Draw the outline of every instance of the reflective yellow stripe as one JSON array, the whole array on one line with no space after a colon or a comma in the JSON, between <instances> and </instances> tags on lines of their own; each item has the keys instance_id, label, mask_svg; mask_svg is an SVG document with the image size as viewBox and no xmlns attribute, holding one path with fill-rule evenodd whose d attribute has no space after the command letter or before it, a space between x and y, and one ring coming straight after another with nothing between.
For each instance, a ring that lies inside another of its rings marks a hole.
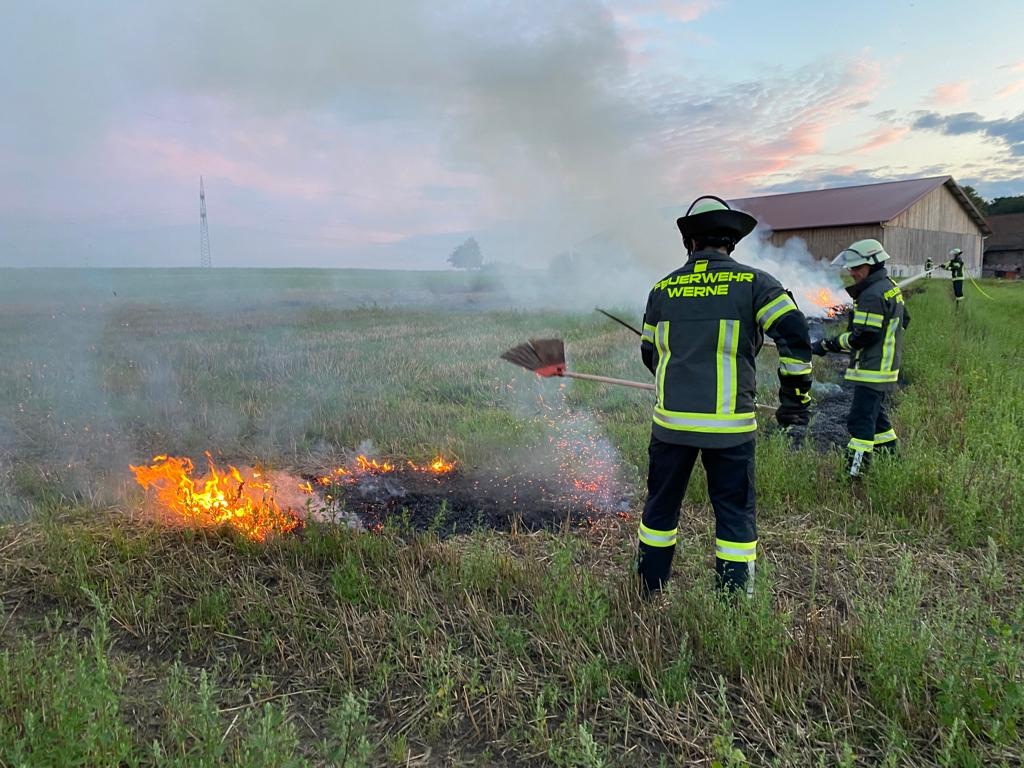
<instances>
[{"instance_id":1,"label":"reflective yellow stripe","mask_svg":"<svg viewBox=\"0 0 1024 768\"><path fill-rule=\"evenodd\" d=\"M652 547L667 547L676 545L677 532L677 528L669 530L660 530L649 528L642 521L639 526L638 535L640 541Z\"/></svg>"},{"instance_id":2,"label":"reflective yellow stripe","mask_svg":"<svg viewBox=\"0 0 1024 768\"><path fill-rule=\"evenodd\" d=\"M654 422L664 428L679 431L683 431L707 433L737 433L753 431L757 428L754 412L748 413L725 414L709 413L679 412L666 410L659 405L654 408Z\"/></svg>"},{"instance_id":3,"label":"reflective yellow stripe","mask_svg":"<svg viewBox=\"0 0 1024 768\"><path fill-rule=\"evenodd\" d=\"M841 349L848 351L852 350L849 340L852 335L852 332L843 332L838 338L838 342Z\"/></svg>"},{"instance_id":4,"label":"reflective yellow stripe","mask_svg":"<svg viewBox=\"0 0 1024 768\"><path fill-rule=\"evenodd\" d=\"M811 363L802 361L795 358L780 356L779 373L783 375L800 375L811 374L812 370Z\"/></svg>"},{"instance_id":5,"label":"reflective yellow stripe","mask_svg":"<svg viewBox=\"0 0 1024 768\"><path fill-rule=\"evenodd\" d=\"M739 331L739 321L722 319L720 323L717 346L716 367L716 413L731 414L735 412L737 392L737 371L736 356L738 347Z\"/></svg>"},{"instance_id":6,"label":"reflective yellow stripe","mask_svg":"<svg viewBox=\"0 0 1024 768\"><path fill-rule=\"evenodd\" d=\"M644 323L643 328L643 332L641 337L642 341L646 341L653 344L655 338L656 326L650 324Z\"/></svg>"},{"instance_id":7,"label":"reflective yellow stripe","mask_svg":"<svg viewBox=\"0 0 1024 768\"><path fill-rule=\"evenodd\" d=\"M668 363L671 355L669 347L669 321L662 321L657 324L655 343L659 356L659 360L656 372L656 382L658 397L658 405L664 405L664 391L665 375Z\"/></svg>"},{"instance_id":8,"label":"reflective yellow stripe","mask_svg":"<svg viewBox=\"0 0 1024 768\"><path fill-rule=\"evenodd\" d=\"M898 377L899 373L898 369L893 371L877 371L855 368L848 368L845 373L845 379L853 382L876 383L892 383L898 381Z\"/></svg>"},{"instance_id":9,"label":"reflective yellow stripe","mask_svg":"<svg viewBox=\"0 0 1024 768\"><path fill-rule=\"evenodd\" d=\"M725 540L716 539L716 558L736 562L750 562L756 560L756 547L757 541L749 542L733 542Z\"/></svg>"},{"instance_id":10,"label":"reflective yellow stripe","mask_svg":"<svg viewBox=\"0 0 1024 768\"><path fill-rule=\"evenodd\" d=\"M854 314L853 323L856 325L862 325L868 327L881 328L884 321L884 316L879 314L857 311Z\"/></svg>"},{"instance_id":11,"label":"reflective yellow stripe","mask_svg":"<svg viewBox=\"0 0 1024 768\"><path fill-rule=\"evenodd\" d=\"M898 322L896 322L896 318L892 318L888 324L886 331L885 340L883 346L883 351L880 368L881 371L888 371L892 370L895 354L896 331L898 326Z\"/></svg>"},{"instance_id":12,"label":"reflective yellow stripe","mask_svg":"<svg viewBox=\"0 0 1024 768\"><path fill-rule=\"evenodd\" d=\"M763 306L756 314L756 320L765 330L769 329L780 317L791 311L796 311L796 306L786 293L784 293Z\"/></svg>"},{"instance_id":13,"label":"reflective yellow stripe","mask_svg":"<svg viewBox=\"0 0 1024 768\"><path fill-rule=\"evenodd\" d=\"M879 445L894 441L898 439L893 428L885 432L875 434L874 439L874 444Z\"/></svg>"},{"instance_id":14,"label":"reflective yellow stripe","mask_svg":"<svg viewBox=\"0 0 1024 768\"><path fill-rule=\"evenodd\" d=\"M865 452L872 452L874 444L873 441L860 439L851 437L847 447L851 450Z\"/></svg>"}]
</instances>

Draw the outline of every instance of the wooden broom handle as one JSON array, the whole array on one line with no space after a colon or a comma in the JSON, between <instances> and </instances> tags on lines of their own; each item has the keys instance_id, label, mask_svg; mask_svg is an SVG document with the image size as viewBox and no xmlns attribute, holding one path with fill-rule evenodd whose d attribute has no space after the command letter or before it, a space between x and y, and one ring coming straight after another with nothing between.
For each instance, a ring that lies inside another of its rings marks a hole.
<instances>
[{"instance_id":1,"label":"wooden broom handle","mask_svg":"<svg viewBox=\"0 0 1024 768\"><path fill-rule=\"evenodd\" d=\"M655 385L646 383L620 379L610 377L565 371L562 375L567 377L629 387L651 391L655 391ZM774 411L778 409L774 406L758 403L755 406L765 410Z\"/></svg>"},{"instance_id":2,"label":"wooden broom handle","mask_svg":"<svg viewBox=\"0 0 1024 768\"><path fill-rule=\"evenodd\" d=\"M566 371L562 375L573 378L600 382L608 384L624 386L651 391L655 391L655 385L646 383L620 379L597 375L586 374Z\"/></svg>"}]
</instances>

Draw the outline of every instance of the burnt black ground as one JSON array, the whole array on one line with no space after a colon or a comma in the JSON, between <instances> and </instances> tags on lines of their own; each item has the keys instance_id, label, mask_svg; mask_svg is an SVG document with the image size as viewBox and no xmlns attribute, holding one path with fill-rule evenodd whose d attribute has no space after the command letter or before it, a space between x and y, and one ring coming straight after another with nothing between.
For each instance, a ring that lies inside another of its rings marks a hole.
<instances>
[{"instance_id":1,"label":"burnt black ground","mask_svg":"<svg viewBox=\"0 0 1024 768\"><path fill-rule=\"evenodd\" d=\"M431 532L442 538L484 529L503 531L517 530L526 531L572 529L589 527L597 520L625 513L632 506L629 498L567 491L557 479L545 481L527 477L467 477L456 471L437 477L399 470L381 475L364 476L354 483L345 483L320 490L324 498L330 497L328 511L333 508L355 516L370 530L389 524L411 532Z\"/></svg>"}]
</instances>

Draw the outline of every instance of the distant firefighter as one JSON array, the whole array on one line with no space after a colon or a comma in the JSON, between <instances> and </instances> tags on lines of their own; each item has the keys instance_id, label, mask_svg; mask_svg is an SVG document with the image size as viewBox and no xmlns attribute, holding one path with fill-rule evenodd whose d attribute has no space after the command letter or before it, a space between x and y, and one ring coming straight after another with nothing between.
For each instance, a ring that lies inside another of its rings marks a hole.
<instances>
[{"instance_id":1,"label":"distant firefighter","mask_svg":"<svg viewBox=\"0 0 1024 768\"><path fill-rule=\"evenodd\" d=\"M853 400L847 421L850 438L847 455L847 471L851 477L858 478L866 471L875 450L895 451L897 440L885 407L885 396L897 386L902 352L903 333L910 320L900 288L888 275L884 263L890 256L876 239L866 239L854 243L836 257L831 264L847 269L855 282L846 289L855 302L847 331L836 338L816 341L813 348L814 354L823 355L829 352L851 352L851 361L844 377L855 384Z\"/></svg>"},{"instance_id":2,"label":"distant firefighter","mask_svg":"<svg viewBox=\"0 0 1024 768\"><path fill-rule=\"evenodd\" d=\"M934 269L934 265L933 260L930 255L926 259L925 266L925 270L927 273L927 278L932 278L932 270Z\"/></svg>"},{"instance_id":3,"label":"distant firefighter","mask_svg":"<svg viewBox=\"0 0 1024 768\"><path fill-rule=\"evenodd\" d=\"M959 248L954 248L949 251L949 260L941 267L950 271L952 279L953 291L956 303L963 302L964 294L963 288L964 280L964 264L962 258L962 250Z\"/></svg>"}]
</instances>

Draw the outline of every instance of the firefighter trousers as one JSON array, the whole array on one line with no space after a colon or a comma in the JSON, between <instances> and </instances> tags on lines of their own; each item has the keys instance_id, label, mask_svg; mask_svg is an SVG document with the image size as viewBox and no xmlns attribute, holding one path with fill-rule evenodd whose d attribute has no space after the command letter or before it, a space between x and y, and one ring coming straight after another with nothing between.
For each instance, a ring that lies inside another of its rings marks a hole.
<instances>
[{"instance_id":1,"label":"firefighter trousers","mask_svg":"<svg viewBox=\"0 0 1024 768\"><path fill-rule=\"evenodd\" d=\"M731 592L745 588L750 593L756 556L755 443L753 439L735 447L710 449L667 443L652 436L649 448L648 496L640 523L637 566L643 594L648 594L660 589L669 576L675 548L681 506L692 471L699 453L707 475L708 491L716 522L716 571L720 585Z\"/></svg>"},{"instance_id":2,"label":"firefighter trousers","mask_svg":"<svg viewBox=\"0 0 1024 768\"><path fill-rule=\"evenodd\" d=\"M953 290L955 301L962 301L964 297L964 292L963 288L964 282L963 278L954 278L952 281Z\"/></svg>"},{"instance_id":3,"label":"firefighter trousers","mask_svg":"<svg viewBox=\"0 0 1024 768\"><path fill-rule=\"evenodd\" d=\"M897 445L897 437L891 423L885 405L887 392L860 385L855 385L853 399L847 420L847 424L850 435L848 446L848 471L853 476L858 476L868 467L872 453L877 450L895 452Z\"/></svg>"}]
</instances>

